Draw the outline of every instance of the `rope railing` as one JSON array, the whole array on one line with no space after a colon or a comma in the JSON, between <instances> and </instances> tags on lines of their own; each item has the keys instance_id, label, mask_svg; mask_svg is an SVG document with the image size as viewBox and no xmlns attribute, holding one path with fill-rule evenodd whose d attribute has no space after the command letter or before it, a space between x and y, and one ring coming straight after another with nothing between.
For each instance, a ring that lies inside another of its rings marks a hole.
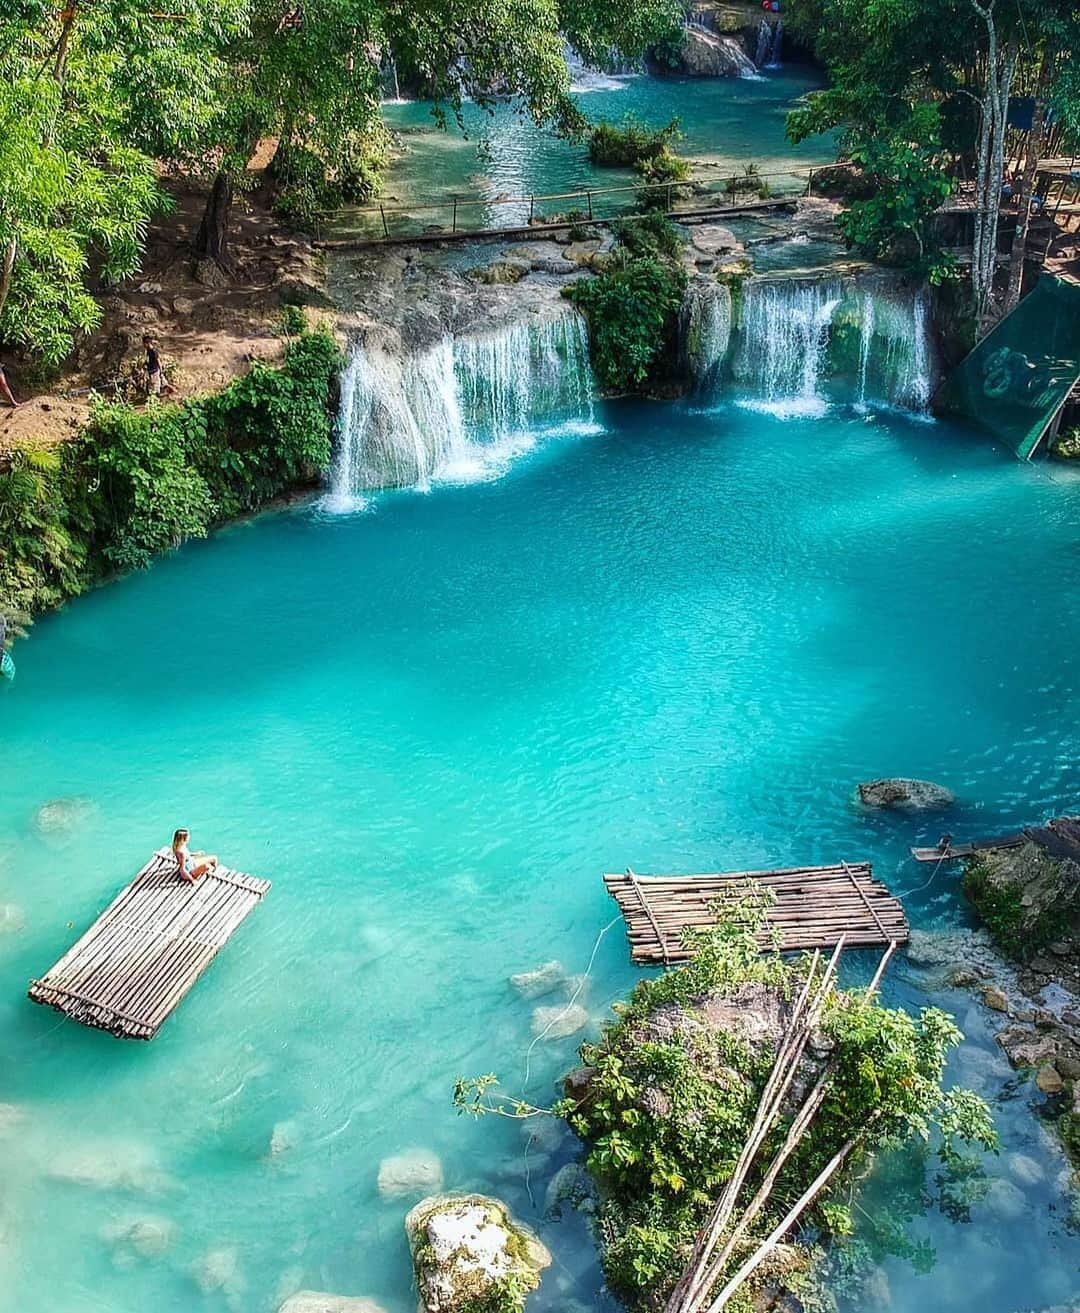
<instances>
[{"instance_id":1,"label":"rope railing","mask_svg":"<svg viewBox=\"0 0 1080 1313\"><path fill-rule=\"evenodd\" d=\"M573 212L583 221L603 221L617 216L618 210L605 212L605 201L656 196L670 213L676 209L676 201L688 200L687 212L694 210L693 202L719 193L730 197L733 205L753 204L752 200L743 199L765 190L769 195L757 198L766 203L779 203L812 193L815 174L835 166L825 164L775 171L716 175L697 174L680 181L626 183L550 193L492 197L479 194L454 194L437 201L346 207L325 210L316 215L315 236L322 241L330 226L356 233L359 241L391 241L417 235L408 229L428 216L442 215L449 219L449 226L439 225L439 230L449 235L495 233L509 227L521 228L566 220L566 212ZM797 183L799 187L774 193L772 183L781 179ZM513 222L500 223L497 216L516 210ZM481 222L476 226L467 221L479 211ZM547 212L553 205L560 205L562 213ZM496 218L496 222L483 222L489 214Z\"/></svg>"}]
</instances>

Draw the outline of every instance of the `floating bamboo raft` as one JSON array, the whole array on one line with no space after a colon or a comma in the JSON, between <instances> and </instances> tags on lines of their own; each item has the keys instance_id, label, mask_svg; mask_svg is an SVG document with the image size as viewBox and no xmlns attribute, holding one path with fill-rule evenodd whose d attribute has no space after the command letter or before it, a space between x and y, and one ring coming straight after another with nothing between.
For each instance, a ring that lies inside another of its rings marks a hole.
<instances>
[{"instance_id":1,"label":"floating bamboo raft","mask_svg":"<svg viewBox=\"0 0 1080 1313\"><path fill-rule=\"evenodd\" d=\"M42 978L30 983L29 999L53 1007L80 1023L124 1037L151 1040L234 931L270 888L270 882L219 866L192 885L180 879L170 849L159 850L76 943Z\"/></svg>"},{"instance_id":2,"label":"floating bamboo raft","mask_svg":"<svg viewBox=\"0 0 1080 1313\"><path fill-rule=\"evenodd\" d=\"M744 896L750 883L768 889L776 899L768 911L759 938L763 948L770 946L777 931L782 951L833 947L843 938L846 947L906 944L910 932L901 904L882 883L873 878L870 863L842 863L838 865L696 875L638 875L631 871L603 876L608 892L615 898L626 922L633 962L644 965L667 965L688 960L691 955L682 942L684 930L707 928L716 924L715 906Z\"/></svg>"}]
</instances>

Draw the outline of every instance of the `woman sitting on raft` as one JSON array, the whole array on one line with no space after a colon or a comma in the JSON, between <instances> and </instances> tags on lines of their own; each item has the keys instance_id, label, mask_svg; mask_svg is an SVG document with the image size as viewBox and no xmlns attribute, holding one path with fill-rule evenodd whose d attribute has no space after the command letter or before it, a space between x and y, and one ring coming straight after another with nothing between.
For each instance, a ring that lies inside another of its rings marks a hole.
<instances>
[{"instance_id":1,"label":"woman sitting on raft","mask_svg":"<svg viewBox=\"0 0 1080 1313\"><path fill-rule=\"evenodd\" d=\"M218 865L217 855L210 855L200 852L193 854L188 850L189 830L185 828L180 828L175 831L172 846L172 851L177 863L179 877L192 885Z\"/></svg>"}]
</instances>

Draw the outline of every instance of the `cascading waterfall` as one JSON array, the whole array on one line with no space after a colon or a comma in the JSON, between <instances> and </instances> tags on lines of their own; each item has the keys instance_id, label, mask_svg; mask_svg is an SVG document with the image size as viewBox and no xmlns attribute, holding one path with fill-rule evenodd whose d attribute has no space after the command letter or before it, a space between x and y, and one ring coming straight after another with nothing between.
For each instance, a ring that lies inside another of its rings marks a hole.
<instances>
[{"instance_id":1,"label":"cascading waterfall","mask_svg":"<svg viewBox=\"0 0 1080 1313\"><path fill-rule=\"evenodd\" d=\"M751 395L743 399L746 405L783 416L820 414L827 404L819 389L831 319L843 296L840 279L825 279L809 283L751 280L745 286L739 348L734 366L735 376Z\"/></svg>"},{"instance_id":2,"label":"cascading waterfall","mask_svg":"<svg viewBox=\"0 0 1080 1313\"><path fill-rule=\"evenodd\" d=\"M564 55L571 78L571 91L578 93L619 90L625 88L627 78L640 74L644 70L641 63L634 65L613 55L611 60L604 62L609 66L607 71L588 65L571 45L564 39Z\"/></svg>"},{"instance_id":3,"label":"cascading waterfall","mask_svg":"<svg viewBox=\"0 0 1080 1313\"><path fill-rule=\"evenodd\" d=\"M774 23L763 17L759 25L755 58L755 63L758 68L774 68L779 66L781 62L784 29L783 21L779 19Z\"/></svg>"},{"instance_id":4,"label":"cascading waterfall","mask_svg":"<svg viewBox=\"0 0 1080 1313\"><path fill-rule=\"evenodd\" d=\"M498 333L457 338L446 337L435 346L404 360L358 344L353 348L342 378L338 442L326 505L331 509L350 509L366 490L390 486L428 487L433 480L463 481L483 477L533 440L530 435L541 423L582 425L592 423L594 394L584 319L571 311L539 323L518 323Z\"/></svg>"},{"instance_id":5,"label":"cascading waterfall","mask_svg":"<svg viewBox=\"0 0 1080 1313\"><path fill-rule=\"evenodd\" d=\"M857 407L865 410L877 405L888 405L920 413L927 411L932 393L933 379L927 320L928 312L925 292L921 289L912 296L889 292L876 293L866 288L861 299L860 332L860 356Z\"/></svg>"},{"instance_id":6,"label":"cascading waterfall","mask_svg":"<svg viewBox=\"0 0 1080 1313\"><path fill-rule=\"evenodd\" d=\"M859 411L885 406L923 414L928 412L934 376L926 294L881 282L846 288L839 277L813 281L749 279L744 285L738 324L734 328L730 290L703 280L691 283L683 325L684 355L698 395L716 399L731 387L740 404L783 417L820 414L831 399L841 401L848 396Z\"/></svg>"}]
</instances>

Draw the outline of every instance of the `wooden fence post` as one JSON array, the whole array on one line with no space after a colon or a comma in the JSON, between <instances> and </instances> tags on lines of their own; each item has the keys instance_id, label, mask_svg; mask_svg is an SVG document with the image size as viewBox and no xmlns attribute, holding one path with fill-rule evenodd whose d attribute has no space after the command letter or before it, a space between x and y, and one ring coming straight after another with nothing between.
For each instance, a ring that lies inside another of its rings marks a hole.
<instances>
[{"instance_id":1,"label":"wooden fence post","mask_svg":"<svg viewBox=\"0 0 1080 1313\"><path fill-rule=\"evenodd\" d=\"M453 197L452 224L452 232L456 234L457 207L458 205L458 198L456 194Z\"/></svg>"},{"instance_id":2,"label":"wooden fence post","mask_svg":"<svg viewBox=\"0 0 1080 1313\"><path fill-rule=\"evenodd\" d=\"M812 187L815 170L812 167L809 171L806 194L808 198L812 192Z\"/></svg>"},{"instance_id":3,"label":"wooden fence post","mask_svg":"<svg viewBox=\"0 0 1080 1313\"><path fill-rule=\"evenodd\" d=\"M588 217L591 222L593 218L592 192L590 190L587 194L588 204Z\"/></svg>"},{"instance_id":4,"label":"wooden fence post","mask_svg":"<svg viewBox=\"0 0 1080 1313\"><path fill-rule=\"evenodd\" d=\"M529 226L531 226L534 218L535 196L530 196Z\"/></svg>"},{"instance_id":5,"label":"wooden fence post","mask_svg":"<svg viewBox=\"0 0 1080 1313\"><path fill-rule=\"evenodd\" d=\"M383 206L380 202L379 209L385 238L389 239L390 235L385 211Z\"/></svg>"}]
</instances>

